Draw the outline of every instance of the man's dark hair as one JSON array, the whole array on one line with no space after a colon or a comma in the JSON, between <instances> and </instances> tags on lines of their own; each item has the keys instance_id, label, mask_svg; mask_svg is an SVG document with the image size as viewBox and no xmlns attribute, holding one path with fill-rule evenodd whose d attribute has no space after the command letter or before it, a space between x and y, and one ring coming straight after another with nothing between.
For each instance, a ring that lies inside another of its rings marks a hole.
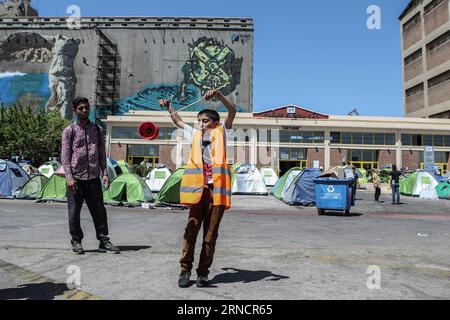
<instances>
[{"instance_id":1,"label":"man's dark hair","mask_svg":"<svg viewBox=\"0 0 450 320\"><path fill-rule=\"evenodd\" d=\"M392 167L392 171L397 171L397 168L396 164L393 164Z\"/></svg>"},{"instance_id":2,"label":"man's dark hair","mask_svg":"<svg viewBox=\"0 0 450 320\"><path fill-rule=\"evenodd\" d=\"M73 101L72 103L73 107L73 109L76 109L78 105L82 103L86 103L89 104L89 100L85 97L76 97Z\"/></svg>"},{"instance_id":3,"label":"man's dark hair","mask_svg":"<svg viewBox=\"0 0 450 320\"><path fill-rule=\"evenodd\" d=\"M204 115L205 115L211 119L211 120L215 122L219 122L220 120L220 116L218 112L214 110L210 109L205 109L201 111L200 111L197 116Z\"/></svg>"}]
</instances>

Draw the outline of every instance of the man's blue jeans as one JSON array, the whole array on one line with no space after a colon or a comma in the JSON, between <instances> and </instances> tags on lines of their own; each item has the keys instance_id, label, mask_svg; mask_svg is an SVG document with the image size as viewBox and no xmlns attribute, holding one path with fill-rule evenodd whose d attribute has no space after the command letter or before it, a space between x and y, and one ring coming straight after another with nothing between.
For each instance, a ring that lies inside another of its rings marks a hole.
<instances>
[{"instance_id":1,"label":"man's blue jeans","mask_svg":"<svg viewBox=\"0 0 450 320\"><path fill-rule=\"evenodd\" d=\"M392 203L396 203L394 202L400 203L400 196L399 187L399 183L394 183L391 185L392 191Z\"/></svg>"}]
</instances>

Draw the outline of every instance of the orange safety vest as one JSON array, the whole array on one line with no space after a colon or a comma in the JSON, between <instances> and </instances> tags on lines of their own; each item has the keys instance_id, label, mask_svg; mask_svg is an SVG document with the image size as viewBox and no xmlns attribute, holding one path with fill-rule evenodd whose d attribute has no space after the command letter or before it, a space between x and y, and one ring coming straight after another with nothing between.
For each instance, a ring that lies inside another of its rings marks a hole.
<instances>
[{"instance_id":1,"label":"orange safety vest","mask_svg":"<svg viewBox=\"0 0 450 320\"><path fill-rule=\"evenodd\" d=\"M225 133L225 128L220 125L211 131L211 135L212 149L211 153L212 157L212 169L214 190L213 191L213 206L224 206L226 211L231 205L231 176L230 169L227 163ZM193 205L200 202L205 185L204 180L202 150L202 132L199 130L195 130L191 147L189 159L182 178L180 190L180 204Z\"/></svg>"}]
</instances>

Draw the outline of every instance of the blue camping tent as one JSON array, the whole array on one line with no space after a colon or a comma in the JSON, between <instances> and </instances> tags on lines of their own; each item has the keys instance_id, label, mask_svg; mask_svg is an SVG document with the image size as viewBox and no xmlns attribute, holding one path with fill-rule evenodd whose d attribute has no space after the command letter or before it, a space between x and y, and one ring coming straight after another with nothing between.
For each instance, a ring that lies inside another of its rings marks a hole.
<instances>
[{"instance_id":1,"label":"blue camping tent","mask_svg":"<svg viewBox=\"0 0 450 320\"><path fill-rule=\"evenodd\" d=\"M322 174L320 170L316 168L310 168L304 170L295 178L286 191L284 196L282 199L284 202L290 205L308 205L315 204L316 199L315 192L315 187L314 180Z\"/></svg>"},{"instance_id":2,"label":"blue camping tent","mask_svg":"<svg viewBox=\"0 0 450 320\"><path fill-rule=\"evenodd\" d=\"M13 162L2 160L0 158L0 198L13 198L15 192L25 184L30 178L28 174L23 170L23 168Z\"/></svg>"}]
</instances>

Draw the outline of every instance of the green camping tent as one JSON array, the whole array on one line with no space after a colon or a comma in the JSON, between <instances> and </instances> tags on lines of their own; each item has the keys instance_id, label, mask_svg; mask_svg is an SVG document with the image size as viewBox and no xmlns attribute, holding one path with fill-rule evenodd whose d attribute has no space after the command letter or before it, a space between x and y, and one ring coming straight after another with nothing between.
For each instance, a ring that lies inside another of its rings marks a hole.
<instances>
[{"instance_id":1,"label":"green camping tent","mask_svg":"<svg viewBox=\"0 0 450 320\"><path fill-rule=\"evenodd\" d=\"M39 201L46 201L67 202L66 192L67 194L67 185L66 178L57 174L53 174L44 186L40 195L38 198Z\"/></svg>"},{"instance_id":2,"label":"green camping tent","mask_svg":"<svg viewBox=\"0 0 450 320\"><path fill-rule=\"evenodd\" d=\"M154 199L150 190L141 177L137 175L129 173L124 173L113 180L108 189L104 191L103 195L104 197L104 203L112 205L120 205L122 204L126 206L139 206L143 203L148 202L152 202Z\"/></svg>"},{"instance_id":3,"label":"green camping tent","mask_svg":"<svg viewBox=\"0 0 450 320\"><path fill-rule=\"evenodd\" d=\"M32 177L29 181L16 192L15 197L18 199L37 199L40 195L44 187L47 183L49 180L47 177L41 174L37 174Z\"/></svg>"},{"instance_id":4,"label":"green camping tent","mask_svg":"<svg viewBox=\"0 0 450 320\"><path fill-rule=\"evenodd\" d=\"M128 163L123 160L118 160L117 163L118 164L120 168L122 173L132 173L131 167Z\"/></svg>"},{"instance_id":5,"label":"green camping tent","mask_svg":"<svg viewBox=\"0 0 450 320\"><path fill-rule=\"evenodd\" d=\"M436 180L432 175L427 172L414 172L407 177L400 180L400 193L405 195L412 196L419 196L423 190L430 190L435 191L435 188L438 184ZM436 193L434 197L437 197Z\"/></svg>"},{"instance_id":6,"label":"green camping tent","mask_svg":"<svg viewBox=\"0 0 450 320\"><path fill-rule=\"evenodd\" d=\"M367 184L368 183L367 172L364 168L357 168L358 179L359 187L363 187L362 186Z\"/></svg>"},{"instance_id":7,"label":"green camping tent","mask_svg":"<svg viewBox=\"0 0 450 320\"><path fill-rule=\"evenodd\" d=\"M180 194L181 180L185 170L186 169L182 167L177 169L176 171L172 173L161 188L155 200L156 206L164 206L179 205L180 201Z\"/></svg>"},{"instance_id":8,"label":"green camping tent","mask_svg":"<svg viewBox=\"0 0 450 320\"><path fill-rule=\"evenodd\" d=\"M448 181L444 181L438 184L435 188L436 191L439 199L443 199L450 200L450 180L446 180Z\"/></svg>"},{"instance_id":9,"label":"green camping tent","mask_svg":"<svg viewBox=\"0 0 450 320\"><path fill-rule=\"evenodd\" d=\"M275 198L279 199L280 201L283 197L284 193L292 182L294 181L297 176L302 170L303 169L299 167L295 167L290 169L281 177L280 177L274 186L271 192Z\"/></svg>"},{"instance_id":10,"label":"green camping tent","mask_svg":"<svg viewBox=\"0 0 450 320\"><path fill-rule=\"evenodd\" d=\"M50 178L61 164L59 162L51 161L49 162L47 162L39 167L38 169L39 173L40 173L48 178Z\"/></svg>"}]
</instances>

